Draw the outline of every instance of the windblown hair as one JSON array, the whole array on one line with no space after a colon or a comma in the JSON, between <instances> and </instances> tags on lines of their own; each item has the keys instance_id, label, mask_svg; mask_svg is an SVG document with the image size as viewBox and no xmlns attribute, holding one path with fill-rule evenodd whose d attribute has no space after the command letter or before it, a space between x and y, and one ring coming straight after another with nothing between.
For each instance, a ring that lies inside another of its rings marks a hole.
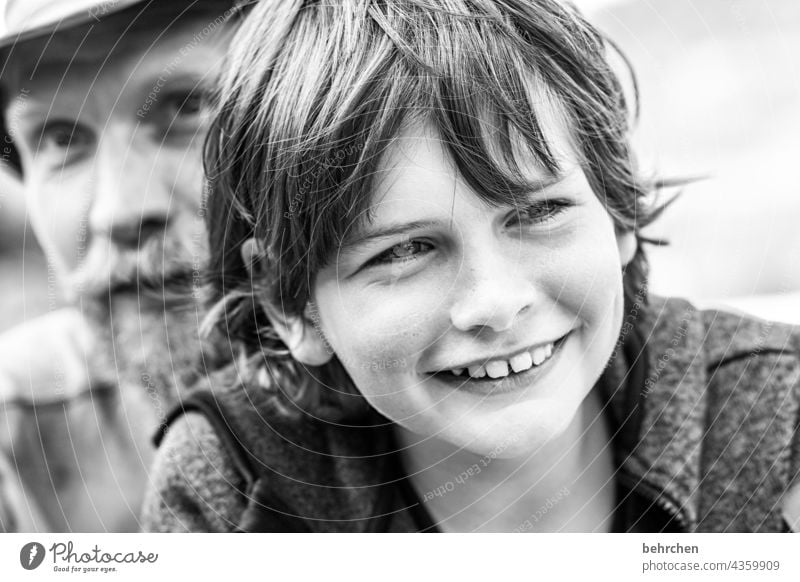
<instances>
[{"instance_id":1,"label":"windblown hair","mask_svg":"<svg viewBox=\"0 0 800 582\"><path fill-rule=\"evenodd\" d=\"M258 303L264 302L286 316L303 316L316 274L327 264L344 241L346 226L369 214L375 176L385 152L408 122L423 121L434 127L464 180L490 205L522 206L532 187L523 164L532 158L553 175L559 174L559 162L544 131L543 116L555 113L564 119L584 173L620 231L637 233L660 212L653 199L659 184L639 176L629 143L629 112L621 85L606 59L611 46L573 7L557 0L354 0L338 2L284 0L259 3L240 29L221 79L218 114L207 140L205 161L210 187L209 200L211 323L229 336L243 356L266 366L271 376L270 384L296 407L319 406L331 395L352 394L355 390L336 357L322 369L309 370L291 358ZM645 284L646 262L641 245L624 276L625 297L633 298ZM250 277L241 252L242 243L253 236L264 250L253 265L256 276Z\"/></svg>"}]
</instances>

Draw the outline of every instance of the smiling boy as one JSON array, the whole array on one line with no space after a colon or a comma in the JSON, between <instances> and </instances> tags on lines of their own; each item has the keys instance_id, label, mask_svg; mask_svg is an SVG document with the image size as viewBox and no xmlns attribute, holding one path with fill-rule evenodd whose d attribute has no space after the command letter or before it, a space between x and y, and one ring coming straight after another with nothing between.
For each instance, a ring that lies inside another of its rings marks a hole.
<instances>
[{"instance_id":1,"label":"smiling boy","mask_svg":"<svg viewBox=\"0 0 800 582\"><path fill-rule=\"evenodd\" d=\"M281 531L786 531L790 526L783 501L800 472L800 438L797 433L800 334L793 328L719 312L701 312L685 301L648 295L642 229L658 216L657 185L641 177L630 149L627 107L617 78L604 58L607 47L599 33L568 5L550 0L352 2L302 2L259 6L240 32L221 86L222 105L206 157L214 192L209 214L215 323L240 348L239 378L231 374L212 380L210 392L196 393L173 416L159 453L144 516L148 530ZM353 151L331 167L325 160L347 147ZM404 367L364 365L401 360Z\"/></svg>"}]
</instances>

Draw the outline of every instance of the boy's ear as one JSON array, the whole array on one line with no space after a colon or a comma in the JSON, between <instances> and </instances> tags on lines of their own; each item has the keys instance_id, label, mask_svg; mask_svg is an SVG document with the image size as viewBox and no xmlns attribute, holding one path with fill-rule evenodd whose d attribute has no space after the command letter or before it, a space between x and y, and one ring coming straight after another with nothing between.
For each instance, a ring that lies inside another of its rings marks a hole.
<instances>
[{"instance_id":1,"label":"boy's ear","mask_svg":"<svg viewBox=\"0 0 800 582\"><path fill-rule=\"evenodd\" d=\"M274 328L291 353L294 359L301 363L312 366L322 366L331 360L333 353L329 348L327 343L314 325L303 316L276 317L268 311L268 316Z\"/></svg>"},{"instance_id":2,"label":"boy's ear","mask_svg":"<svg viewBox=\"0 0 800 582\"><path fill-rule=\"evenodd\" d=\"M277 310L264 297L256 296L260 305L270 320L271 324L291 353L295 360L306 365L320 366L330 361L333 355L321 333L305 313L301 315L288 315ZM255 238L250 238L243 243L241 249L242 258L251 280L257 280L264 275L262 271L262 260L265 255L259 242Z\"/></svg>"},{"instance_id":3,"label":"boy's ear","mask_svg":"<svg viewBox=\"0 0 800 582\"><path fill-rule=\"evenodd\" d=\"M621 265L624 267L628 265L635 255L638 246L638 242L634 231L621 232L617 231L616 236L618 249L621 261Z\"/></svg>"},{"instance_id":4,"label":"boy's ear","mask_svg":"<svg viewBox=\"0 0 800 582\"><path fill-rule=\"evenodd\" d=\"M262 260L265 254L261 243L256 239L252 237L243 242L240 249L241 257L251 279L253 280L261 275L262 264Z\"/></svg>"}]
</instances>

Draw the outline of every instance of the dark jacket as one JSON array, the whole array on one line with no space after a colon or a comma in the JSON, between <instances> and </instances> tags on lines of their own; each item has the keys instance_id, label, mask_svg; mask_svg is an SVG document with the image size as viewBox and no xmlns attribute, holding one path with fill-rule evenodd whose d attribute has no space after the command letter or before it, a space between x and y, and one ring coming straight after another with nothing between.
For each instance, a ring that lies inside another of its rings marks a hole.
<instances>
[{"instance_id":1,"label":"dark jacket","mask_svg":"<svg viewBox=\"0 0 800 582\"><path fill-rule=\"evenodd\" d=\"M596 389L602 391L612 429L618 491L617 527L621 531L785 531L800 528L797 508L800 491L800 330L794 327L719 311L700 311L684 300L652 298L647 306L634 304L625 315L618 348ZM351 427L311 419L293 420L274 411L263 392L242 387L233 369L211 381L210 391L173 415L174 421L160 447L144 509L144 528L149 531L416 531L433 529L419 500L413 496L398 461L389 424L377 414Z\"/></svg>"}]
</instances>

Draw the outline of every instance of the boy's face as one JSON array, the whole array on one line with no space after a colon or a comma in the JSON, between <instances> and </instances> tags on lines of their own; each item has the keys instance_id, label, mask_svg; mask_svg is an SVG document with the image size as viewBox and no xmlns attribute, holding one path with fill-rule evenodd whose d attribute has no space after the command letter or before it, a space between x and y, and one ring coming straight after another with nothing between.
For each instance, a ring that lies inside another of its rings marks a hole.
<instances>
[{"instance_id":1,"label":"boy's face","mask_svg":"<svg viewBox=\"0 0 800 582\"><path fill-rule=\"evenodd\" d=\"M623 308L622 266L629 261L635 248L632 235L617 235L609 214L591 189L562 128L551 127L549 133L561 158L564 174L554 182L544 170L530 167L531 176L546 186L530 195L530 208L524 213L509 207L490 208L457 174L435 132L421 125L405 131L387 157L372 211L374 218L317 278L313 292L320 328L362 394L381 414L418 435L436 437L480 455L511 457L527 453L562 433L570 424L612 354L621 327Z\"/></svg>"}]
</instances>

